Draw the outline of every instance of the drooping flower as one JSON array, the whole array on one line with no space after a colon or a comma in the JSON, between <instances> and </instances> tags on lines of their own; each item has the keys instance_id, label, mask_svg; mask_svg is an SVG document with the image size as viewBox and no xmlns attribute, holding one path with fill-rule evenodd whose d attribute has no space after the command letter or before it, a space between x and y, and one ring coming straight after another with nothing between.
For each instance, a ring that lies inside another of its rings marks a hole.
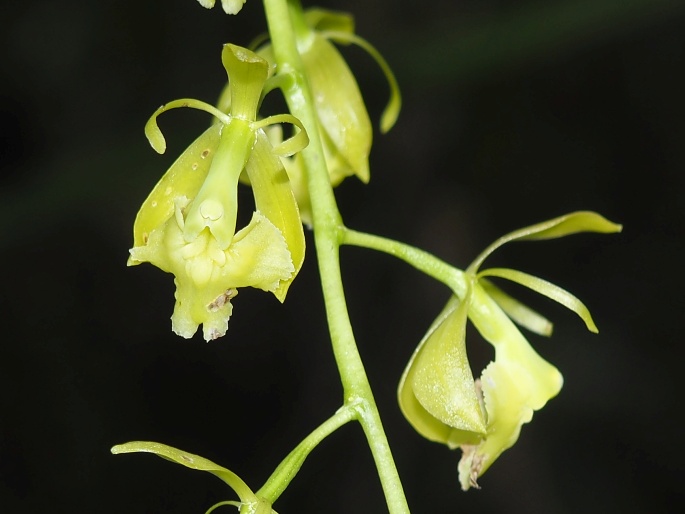
<instances>
[{"instance_id":1,"label":"drooping flower","mask_svg":"<svg viewBox=\"0 0 685 514\"><path fill-rule=\"evenodd\" d=\"M332 185L336 186L348 176L355 175L366 184L369 180L369 155L373 137L371 122L354 75L332 41L341 44L356 44L368 52L377 62L386 76L390 86L390 100L381 118L381 132L388 132L396 121L401 105L401 98L398 85L389 67L379 52L366 41L355 34L353 17L349 14L314 8L301 13L291 10L296 41L305 74L311 89L318 120L324 154ZM303 159L299 154L284 161L300 208L303 221L311 226L310 203ZM257 53L275 65L276 61L272 46L268 43L258 47ZM223 95L219 102L219 109L226 110L228 95Z\"/></svg>"},{"instance_id":2,"label":"drooping flower","mask_svg":"<svg viewBox=\"0 0 685 514\"><path fill-rule=\"evenodd\" d=\"M172 319L172 330L183 337L190 339L201 323L205 339L209 341L225 334L232 309L231 301L240 287L250 286L272 292L282 302L304 259L304 236L297 206L280 157L302 149L308 141L300 122L291 115L279 115L257 121L257 108L269 71L269 63L249 50L227 44L221 54L231 85L232 99L230 113L225 113L197 100L177 100L163 106L154 113L146 127L146 133L154 149L162 153L167 145L156 123L157 116L167 110L178 107L193 107L212 113L219 120L187 148L157 184L140 209L134 225L134 246L130 251L129 266L147 262L175 275L176 302ZM239 176L246 172L251 184L256 208L248 225L236 232L238 207L237 192ZM272 123L291 123L300 129L295 136L275 148L269 141L263 129Z\"/></svg>"},{"instance_id":3,"label":"drooping flower","mask_svg":"<svg viewBox=\"0 0 685 514\"><path fill-rule=\"evenodd\" d=\"M455 294L430 328L414 353L400 381L398 395L401 411L418 432L430 440L445 444L452 449L459 447L463 451L459 466L459 479L463 490L478 486L477 480L503 452L516 442L523 424L531 421L533 414L560 392L563 380L560 372L536 353L513 322L541 335L551 335L551 323L492 284L486 277L499 277L519 283L560 303L578 314L591 332L598 332L588 310L579 300L566 291L546 281L516 270L497 268L478 271L487 256L504 243L517 240L540 240L559 237L579 232L620 232L621 227L592 212L577 212L513 232L499 239L484 251L464 272L465 292L460 297ZM495 349L495 359L485 367L479 379L473 380L465 349L465 334L467 317L479 332Z\"/></svg>"},{"instance_id":4,"label":"drooping flower","mask_svg":"<svg viewBox=\"0 0 685 514\"><path fill-rule=\"evenodd\" d=\"M246 2L246 0L221 0L222 7L224 11L228 14L237 14L241 10L243 6ZM199 3L204 7L208 9L212 8L215 4L217 0L198 0Z\"/></svg>"}]
</instances>

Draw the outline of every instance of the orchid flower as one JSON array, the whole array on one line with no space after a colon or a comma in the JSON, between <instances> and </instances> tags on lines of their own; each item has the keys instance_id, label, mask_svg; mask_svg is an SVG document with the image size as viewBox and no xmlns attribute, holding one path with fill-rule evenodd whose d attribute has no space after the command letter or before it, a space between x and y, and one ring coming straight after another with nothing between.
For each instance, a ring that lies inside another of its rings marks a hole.
<instances>
[{"instance_id":1,"label":"orchid flower","mask_svg":"<svg viewBox=\"0 0 685 514\"><path fill-rule=\"evenodd\" d=\"M453 295L413 354L399 384L398 395L401 410L417 431L427 439L445 444L450 448L462 448L462 457L458 467L461 486L464 490L478 486L477 480L503 452L516 442L523 424L532 420L533 412L540 409L561 390L563 380L560 372L535 352L514 322L540 335L551 335L552 324L539 314L506 294L485 277L499 277L518 283L558 302L578 314L592 333L598 331L586 306L570 293L544 280L516 270L497 268L478 271L484 260L496 249L508 242L520 240L540 240L560 237L579 232L619 232L621 227L592 212L576 212L510 233L489 246L467 269L464 275L467 291L460 296ZM466 353L466 324L469 318L479 332L495 349L495 359L487 365L478 379L474 380Z\"/></svg>"},{"instance_id":2,"label":"orchid flower","mask_svg":"<svg viewBox=\"0 0 685 514\"><path fill-rule=\"evenodd\" d=\"M176 301L171 328L182 337L191 338L201 323L206 341L224 336L232 310L232 300L240 287L250 286L271 292L282 302L303 261L305 241L299 211L280 157L301 150L308 142L304 128L295 117L285 114L257 120L257 111L264 86L270 74L269 64L250 50L227 44L222 51L222 60L230 81L232 99L230 113L225 113L206 103L190 99L175 100L159 108L146 125L146 134L153 148L160 153L165 151L166 143L156 121L158 114L175 107L191 107L209 112L219 120L188 147L157 184L141 207L134 225L134 246L130 251L129 266L147 262L175 275ZM247 226L236 231L238 207L237 192L239 176L247 173L254 194L256 210ZM264 128L275 123L291 123L298 129L293 137L274 147L267 138Z\"/></svg>"}]
</instances>

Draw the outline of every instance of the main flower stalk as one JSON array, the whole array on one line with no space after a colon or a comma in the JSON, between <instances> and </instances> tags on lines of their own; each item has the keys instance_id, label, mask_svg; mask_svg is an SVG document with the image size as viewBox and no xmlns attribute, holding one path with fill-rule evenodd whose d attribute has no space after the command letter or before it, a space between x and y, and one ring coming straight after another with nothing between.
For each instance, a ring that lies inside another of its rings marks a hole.
<instances>
[{"instance_id":1,"label":"main flower stalk","mask_svg":"<svg viewBox=\"0 0 685 514\"><path fill-rule=\"evenodd\" d=\"M355 340L347 309L340 269L339 250L345 231L335 198L327 170L312 96L295 40L294 25L302 22L302 9L298 0L263 0L278 71L290 77L289 85L283 89L291 113L302 122L309 136L310 143L302 152L306 170L306 178L310 196L316 252L333 350L344 389L344 400L346 404L356 404L359 421L363 428L373 455L391 514L409 513L409 509L372 392Z\"/></svg>"}]
</instances>

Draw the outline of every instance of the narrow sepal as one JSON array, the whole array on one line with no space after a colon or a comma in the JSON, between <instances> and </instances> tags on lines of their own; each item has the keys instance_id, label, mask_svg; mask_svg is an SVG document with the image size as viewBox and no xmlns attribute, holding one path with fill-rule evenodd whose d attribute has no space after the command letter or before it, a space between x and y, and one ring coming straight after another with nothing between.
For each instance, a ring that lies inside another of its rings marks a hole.
<instances>
[{"instance_id":1,"label":"narrow sepal","mask_svg":"<svg viewBox=\"0 0 685 514\"><path fill-rule=\"evenodd\" d=\"M378 50L367 41L353 33L343 32L329 30L321 33L322 36L338 43L342 43L355 44L367 52L376 62L384 74L388 83L390 90L390 97L388 103L384 109L381 118L380 127L381 133L387 133L395 124L400 112L402 103L399 85L392 70Z\"/></svg>"},{"instance_id":2,"label":"narrow sepal","mask_svg":"<svg viewBox=\"0 0 685 514\"><path fill-rule=\"evenodd\" d=\"M587 307L576 297L562 288L545 280L517 270L502 268L490 268L479 273L478 277L497 277L506 279L519 284L547 297L559 303L574 312L582 319L589 331L597 334L598 330Z\"/></svg>"},{"instance_id":3,"label":"narrow sepal","mask_svg":"<svg viewBox=\"0 0 685 514\"><path fill-rule=\"evenodd\" d=\"M134 441L114 446L111 449L112 454L136 453L140 452L153 454L191 469L209 472L225 482L239 497L242 503L253 503L257 499L252 491L241 478L231 471L205 458L161 443L145 441Z\"/></svg>"},{"instance_id":4,"label":"narrow sepal","mask_svg":"<svg viewBox=\"0 0 685 514\"><path fill-rule=\"evenodd\" d=\"M580 232L613 233L620 232L623 227L619 224L613 223L597 213L589 211L578 211L520 229L499 238L482 252L469 267L467 271L476 274L483 261L498 248L507 243L518 240L542 240L562 237Z\"/></svg>"}]
</instances>

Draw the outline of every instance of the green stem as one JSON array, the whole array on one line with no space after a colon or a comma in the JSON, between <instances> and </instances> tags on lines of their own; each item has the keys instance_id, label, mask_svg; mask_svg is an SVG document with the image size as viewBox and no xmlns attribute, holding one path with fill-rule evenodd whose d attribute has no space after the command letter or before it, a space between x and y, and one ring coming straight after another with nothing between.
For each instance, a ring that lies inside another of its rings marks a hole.
<instances>
[{"instance_id":1,"label":"green stem","mask_svg":"<svg viewBox=\"0 0 685 514\"><path fill-rule=\"evenodd\" d=\"M390 239L370 234L355 231L350 229L345 229L342 244L352 245L377 250L399 258L429 276L447 285L455 294L461 298L465 296L467 289L467 285L464 272L450 265L431 254L415 247Z\"/></svg>"},{"instance_id":2,"label":"green stem","mask_svg":"<svg viewBox=\"0 0 685 514\"><path fill-rule=\"evenodd\" d=\"M301 467L309 453L324 439L340 427L358 417L357 411L352 406L343 406L330 418L323 423L293 449L272 474L265 484L255 495L265 499L273 504L287 487Z\"/></svg>"},{"instance_id":3,"label":"green stem","mask_svg":"<svg viewBox=\"0 0 685 514\"><path fill-rule=\"evenodd\" d=\"M307 181L311 202L315 244L332 346L344 390L344 404L355 407L375 461L390 514L409 514L409 509L366 373L355 340L347 309L339 262L339 249L344 233L344 228L331 185L322 147L314 101L298 49L293 28L294 23L302 24L302 9L298 0L263 0L272 43L279 73L289 75L293 81L282 90L291 112L304 124L311 142L302 152L307 174Z\"/></svg>"}]
</instances>

